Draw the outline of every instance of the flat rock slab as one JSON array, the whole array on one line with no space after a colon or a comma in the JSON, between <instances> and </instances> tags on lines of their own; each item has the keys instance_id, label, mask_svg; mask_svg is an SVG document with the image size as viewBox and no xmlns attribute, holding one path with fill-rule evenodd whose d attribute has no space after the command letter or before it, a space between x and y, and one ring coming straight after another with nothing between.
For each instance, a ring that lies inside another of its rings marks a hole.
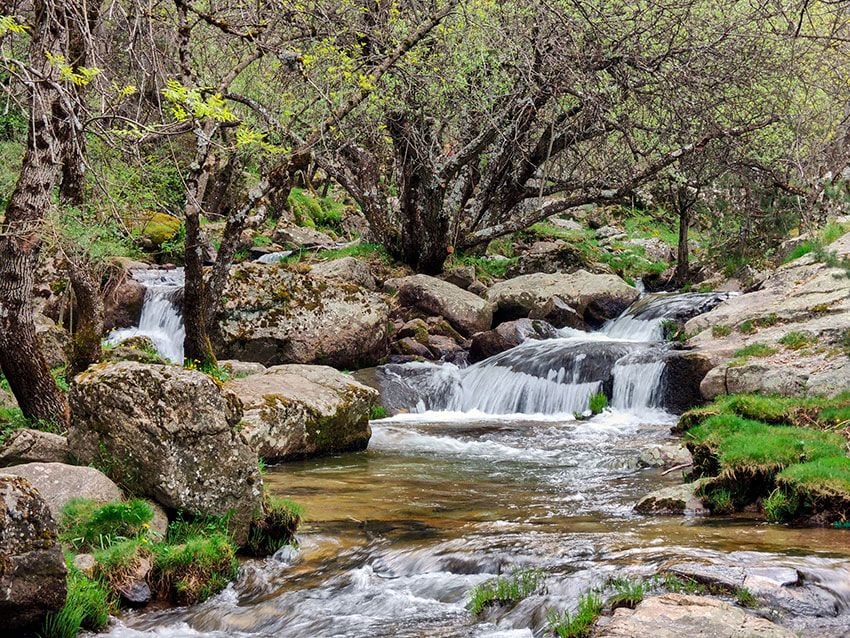
<instances>
[{"instance_id":1,"label":"flat rock slab","mask_svg":"<svg viewBox=\"0 0 850 638\"><path fill-rule=\"evenodd\" d=\"M661 596L647 598L632 611L624 608L617 609L611 621L596 634L600 637L615 638L633 638L641 636L656 638L795 638L795 633L765 619L754 616L731 604L711 598L679 594L666 594Z\"/></svg>"},{"instance_id":2,"label":"flat rock slab","mask_svg":"<svg viewBox=\"0 0 850 638\"><path fill-rule=\"evenodd\" d=\"M14 433L0 449L0 467L4 467L31 462L53 462L64 463L68 461L68 446L66 437L57 434L31 429L21 429Z\"/></svg>"}]
</instances>

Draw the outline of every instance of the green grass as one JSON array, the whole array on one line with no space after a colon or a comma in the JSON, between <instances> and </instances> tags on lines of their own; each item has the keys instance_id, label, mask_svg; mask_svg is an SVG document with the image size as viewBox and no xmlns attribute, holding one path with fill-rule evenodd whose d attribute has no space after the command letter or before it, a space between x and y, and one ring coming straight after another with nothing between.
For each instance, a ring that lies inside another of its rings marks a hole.
<instances>
[{"instance_id":1,"label":"green grass","mask_svg":"<svg viewBox=\"0 0 850 638\"><path fill-rule=\"evenodd\" d=\"M272 239L266 236L262 235L255 235L252 239L252 246L257 247L266 247L272 244Z\"/></svg>"},{"instance_id":2,"label":"green grass","mask_svg":"<svg viewBox=\"0 0 850 638\"><path fill-rule=\"evenodd\" d=\"M295 253L286 257L281 258L280 264L295 264L300 263L307 258L313 261L331 261L348 257L363 258L367 259L376 258L386 263L390 263L392 260L384 247L378 244L368 243L357 243L352 245L337 249L319 251L319 252L304 251Z\"/></svg>"},{"instance_id":3,"label":"green grass","mask_svg":"<svg viewBox=\"0 0 850 638\"><path fill-rule=\"evenodd\" d=\"M775 354L777 350L763 343L754 343L737 350L734 354L734 358L763 357L767 357Z\"/></svg>"},{"instance_id":4,"label":"green grass","mask_svg":"<svg viewBox=\"0 0 850 638\"><path fill-rule=\"evenodd\" d=\"M754 320L745 320L738 326L738 330L743 334L754 334L757 330Z\"/></svg>"},{"instance_id":5,"label":"green grass","mask_svg":"<svg viewBox=\"0 0 850 638\"><path fill-rule=\"evenodd\" d=\"M0 406L0 446L7 441L15 431L25 428L30 427L30 422L23 414L20 408L14 407Z\"/></svg>"},{"instance_id":6,"label":"green grass","mask_svg":"<svg viewBox=\"0 0 850 638\"><path fill-rule=\"evenodd\" d=\"M479 280L489 283L496 279L504 279L507 275L507 271L511 267L519 262L518 258L493 259L491 258L472 255L461 255L454 256L448 260L444 270L448 270L455 266L462 265L470 265L475 268L476 276Z\"/></svg>"},{"instance_id":7,"label":"green grass","mask_svg":"<svg viewBox=\"0 0 850 638\"><path fill-rule=\"evenodd\" d=\"M493 605L503 605L514 604L534 593L539 588L542 576L538 570L519 570L508 576L500 576L486 581L473 588L467 607L473 615L479 615L487 608Z\"/></svg>"},{"instance_id":8,"label":"green grass","mask_svg":"<svg viewBox=\"0 0 850 638\"><path fill-rule=\"evenodd\" d=\"M607 396L603 393L594 393L589 400L589 409L593 415L599 414L607 408L609 404Z\"/></svg>"},{"instance_id":9,"label":"green grass","mask_svg":"<svg viewBox=\"0 0 850 638\"><path fill-rule=\"evenodd\" d=\"M746 588L738 588L735 592L735 598L739 605L743 607L753 609L758 607L758 602L754 595Z\"/></svg>"},{"instance_id":10,"label":"green grass","mask_svg":"<svg viewBox=\"0 0 850 638\"><path fill-rule=\"evenodd\" d=\"M370 409L370 420L376 420L385 418L389 416L388 411L383 406L379 405L373 405Z\"/></svg>"},{"instance_id":11,"label":"green grass","mask_svg":"<svg viewBox=\"0 0 850 638\"><path fill-rule=\"evenodd\" d=\"M246 553L256 556L264 556L273 554L282 547L295 542L295 533L300 525L303 517L303 508L298 504L292 501L271 496L265 496L263 516L254 521L250 528L247 543L242 549Z\"/></svg>"},{"instance_id":12,"label":"green grass","mask_svg":"<svg viewBox=\"0 0 850 638\"><path fill-rule=\"evenodd\" d=\"M199 536L209 536L218 534L229 535L231 516L198 515L189 517L182 513L179 514L169 523L166 534L165 542L171 544L180 544L191 538Z\"/></svg>"},{"instance_id":13,"label":"green grass","mask_svg":"<svg viewBox=\"0 0 850 638\"><path fill-rule=\"evenodd\" d=\"M153 510L148 503L140 499L135 499L125 502L117 502L101 505L86 499L73 499L63 508L60 525L60 540L78 551L107 548L114 543L128 539L135 539L145 534L153 517Z\"/></svg>"},{"instance_id":14,"label":"green grass","mask_svg":"<svg viewBox=\"0 0 850 638\"><path fill-rule=\"evenodd\" d=\"M711 331L714 338L720 338L725 337L731 334L732 329L728 326L718 324L718 325L713 326Z\"/></svg>"},{"instance_id":15,"label":"green grass","mask_svg":"<svg viewBox=\"0 0 850 638\"><path fill-rule=\"evenodd\" d=\"M807 463L793 465L782 471L777 478L779 483L799 490L804 490L808 492L839 493L850 499L850 457L839 455L819 457Z\"/></svg>"},{"instance_id":16,"label":"green grass","mask_svg":"<svg viewBox=\"0 0 850 638\"><path fill-rule=\"evenodd\" d=\"M721 488L712 491L708 494L707 499L709 508L713 514L723 515L732 513L735 509L731 491Z\"/></svg>"},{"instance_id":17,"label":"green grass","mask_svg":"<svg viewBox=\"0 0 850 638\"><path fill-rule=\"evenodd\" d=\"M216 532L208 536L191 536L179 544L157 543L151 545L151 552L154 558L154 562L151 579L157 591L167 595L178 605L189 605L201 602L221 590L235 577L238 565L235 555L236 548L228 535Z\"/></svg>"},{"instance_id":18,"label":"green grass","mask_svg":"<svg viewBox=\"0 0 850 638\"><path fill-rule=\"evenodd\" d=\"M794 493L789 494L778 488L773 490L767 498L763 499L762 506L766 518L769 522L778 523L793 518L797 511L799 506L799 501Z\"/></svg>"},{"instance_id":19,"label":"green grass","mask_svg":"<svg viewBox=\"0 0 850 638\"><path fill-rule=\"evenodd\" d=\"M610 583L614 592L608 599L608 604L614 609L621 607L633 609L642 601L648 592L649 587L643 579L625 578L615 578Z\"/></svg>"},{"instance_id":20,"label":"green grass","mask_svg":"<svg viewBox=\"0 0 850 638\"><path fill-rule=\"evenodd\" d=\"M323 197L315 195L302 188L293 188L289 195L288 205L298 225L323 229L338 233L342 232L341 224L345 208L345 204L331 197Z\"/></svg>"},{"instance_id":21,"label":"green grass","mask_svg":"<svg viewBox=\"0 0 850 638\"><path fill-rule=\"evenodd\" d=\"M817 339L810 333L795 331L790 331L777 341L790 350L799 350L814 343Z\"/></svg>"},{"instance_id":22,"label":"green grass","mask_svg":"<svg viewBox=\"0 0 850 638\"><path fill-rule=\"evenodd\" d=\"M96 562L95 573L101 580L111 585L118 586L125 582L126 575L132 572L141 559L149 555L150 543L147 538L141 537L117 542L106 548L94 552L94 557Z\"/></svg>"},{"instance_id":23,"label":"green grass","mask_svg":"<svg viewBox=\"0 0 850 638\"><path fill-rule=\"evenodd\" d=\"M547 618L549 631L559 638L584 638L591 635L594 624L601 613L603 607L602 600L593 591L585 594L580 598L578 606L574 613L551 610L547 611Z\"/></svg>"},{"instance_id":24,"label":"green grass","mask_svg":"<svg viewBox=\"0 0 850 638\"><path fill-rule=\"evenodd\" d=\"M108 623L109 616L115 609L114 598L107 585L97 580L88 578L70 565L67 580L68 591L65 603L59 612L48 614L38 635L42 638L76 638L82 629L98 632L104 630Z\"/></svg>"}]
</instances>

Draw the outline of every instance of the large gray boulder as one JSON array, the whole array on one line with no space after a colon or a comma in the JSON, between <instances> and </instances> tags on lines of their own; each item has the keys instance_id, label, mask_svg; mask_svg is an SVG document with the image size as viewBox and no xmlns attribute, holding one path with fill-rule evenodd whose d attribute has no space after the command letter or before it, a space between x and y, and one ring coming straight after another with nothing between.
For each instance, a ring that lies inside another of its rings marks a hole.
<instances>
[{"instance_id":1,"label":"large gray boulder","mask_svg":"<svg viewBox=\"0 0 850 638\"><path fill-rule=\"evenodd\" d=\"M640 293L618 276L610 274L595 274L580 269L572 273L557 273L553 274L539 273L525 275L494 284L485 295L496 307L497 317L504 319L526 317L535 309L544 307L553 297L557 297L570 306L588 323L598 324L618 316L639 297Z\"/></svg>"},{"instance_id":2,"label":"large gray boulder","mask_svg":"<svg viewBox=\"0 0 850 638\"><path fill-rule=\"evenodd\" d=\"M203 373L174 366L121 362L114 364L94 366L76 378L71 390L72 421L68 437L70 450L81 462L94 464L133 494L149 496L167 509L222 516L230 513L237 539L243 536L253 515L260 509L262 485L257 456L236 428L241 416L241 408L236 397L222 391L213 379Z\"/></svg>"},{"instance_id":3,"label":"large gray boulder","mask_svg":"<svg viewBox=\"0 0 850 638\"><path fill-rule=\"evenodd\" d=\"M384 287L397 290L399 301L402 305L414 307L429 315L443 316L455 329L467 336L490 328L493 317L492 306L488 301L449 282L423 274L418 274L386 282Z\"/></svg>"},{"instance_id":4,"label":"large gray boulder","mask_svg":"<svg viewBox=\"0 0 850 638\"><path fill-rule=\"evenodd\" d=\"M353 257L342 258L318 263L312 266L311 274L321 276L326 278L355 284L365 289L373 291L377 290L377 283L371 272L371 268L367 262Z\"/></svg>"},{"instance_id":5,"label":"large gray boulder","mask_svg":"<svg viewBox=\"0 0 850 638\"><path fill-rule=\"evenodd\" d=\"M519 345L529 339L538 340L554 338L558 336L557 330L551 325L544 321L524 318L499 324L495 329L478 333L473 336L469 356L470 362L477 362Z\"/></svg>"},{"instance_id":6,"label":"large gray boulder","mask_svg":"<svg viewBox=\"0 0 850 638\"><path fill-rule=\"evenodd\" d=\"M66 568L62 550L57 540L56 523L47 505L36 489L25 478L0 475L0 632L4 635L24 635L38 629L47 613L57 611L63 606L66 596Z\"/></svg>"},{"instance_id":7,"label":"large gray boulder","mask_svg":"<svg viewBox=\"0 0 850 638\"><path fill-rule=\"evenodd\" d=\"M594 635L602 638L628 638L650 635L654 638L680 638L684 636L712 638L793 638L796 634L764 618L760 618L726 602L708 597L680 594L665 594L644 599L633 611L625 608L617 608L612 619Z\"/></svg>"},{"instance_id":8,"label":"large gray boulder","mask_svg":"<svg viewBox=\"0 0 850 638\"><path fill-rule=\"evenodd\" d=\"M366 449L371 433L369 422L370 410L379 397L378 392L328 366L283 365L273 367L264 372L228 382L226 388L241 399L244 412L241 424L243 434L261 458L271 461L283 461L317 455Z\"/></svg>"},{"instance_id":9,"label":"large gray boulder","mask_svg":"<svg viewBox=\"0 0 850 638\"><path fill-rule=\"evenodd\" d=\"M389 321L389 308L382 296L347 281L292 271L281 265L243 264L233 268L225 294L226 302L216 338L218 352L222 357L273 365L289 363L320 363L342 368L354 368L376 364L387 352L387 328Z\"/></svg>"},{"instance_id":10,"label":"large gray boulder","mask_svg":"<svg viewBox=\"0 0 850 638\"><path fill-rule=\"evenodd\" d=\"M50 462L46 463L34 462L1 469L0 474L19 476L25 479L38 490L50 509L51 513L56 520L60 522L62 509L69 501L79 498L85 498L102 504L122 499L124 495L121 489L103 473L92 467Z\"/></svg>"},{"instance_id":11,"label":"large gray boulder","mask_svg":"<svg viewBox=\"0 0 850 638\"><path fill-rule=\"evenodd\" d=\"M4 467L32 462L59 463L64 463L68 461L68 447L66 437L57 434L24 428L14 432L0 449L0 467Z\"/></svg>"}]
</instances>

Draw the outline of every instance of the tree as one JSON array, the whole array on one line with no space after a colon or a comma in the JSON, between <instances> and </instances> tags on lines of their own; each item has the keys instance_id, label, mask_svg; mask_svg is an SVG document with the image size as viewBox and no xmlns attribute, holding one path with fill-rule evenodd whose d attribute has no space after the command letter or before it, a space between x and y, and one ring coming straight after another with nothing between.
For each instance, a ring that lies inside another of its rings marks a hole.
<instances>
[{"instance_id":1,"label":"tree","mask_svg":"<svg viewBox=\"0 0 850 638\"><path fill-rule=\"evenodd\" d=\"M57 135L58 129L65 125L67 96L61 87L67 41L67 22L75 18L79 9L76 2L58 2L54 0L40 0L35 3L34 20L29 28L30 42L27 62L18 62L12 74L27 88L29 103L29 127L26 148L19 177L8 203L0 232L0 365L25 416L30 419L66 424L70 415L67 400L55 383L41 350L34 324L32 289L41 243L42 224L52 204L51 195L59 180L61 151ZM22 31L21 25L9 18L4 18L4 29Z\"/></svg>"}]
</instances>

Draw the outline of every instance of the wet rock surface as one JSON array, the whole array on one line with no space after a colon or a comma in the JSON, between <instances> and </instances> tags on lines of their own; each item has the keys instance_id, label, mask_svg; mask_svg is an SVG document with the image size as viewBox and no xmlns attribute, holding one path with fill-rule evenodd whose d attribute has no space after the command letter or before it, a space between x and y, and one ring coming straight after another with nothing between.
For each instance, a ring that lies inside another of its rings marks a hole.
<instances>
[{"instance_id":1,"label":"wet rock surface","mask_svg":"<svg viewBox=\"0 0 850 638\"><path fill-rule=\"evenodd\" d=\"M642 514L665 514L706 515L708 511L700 498L696 496L696 492L699 487L699 483L689 483L681 485L675 485L655 491L642 498L635 507L635 511Z\"/></svg>"}]
</instances>

